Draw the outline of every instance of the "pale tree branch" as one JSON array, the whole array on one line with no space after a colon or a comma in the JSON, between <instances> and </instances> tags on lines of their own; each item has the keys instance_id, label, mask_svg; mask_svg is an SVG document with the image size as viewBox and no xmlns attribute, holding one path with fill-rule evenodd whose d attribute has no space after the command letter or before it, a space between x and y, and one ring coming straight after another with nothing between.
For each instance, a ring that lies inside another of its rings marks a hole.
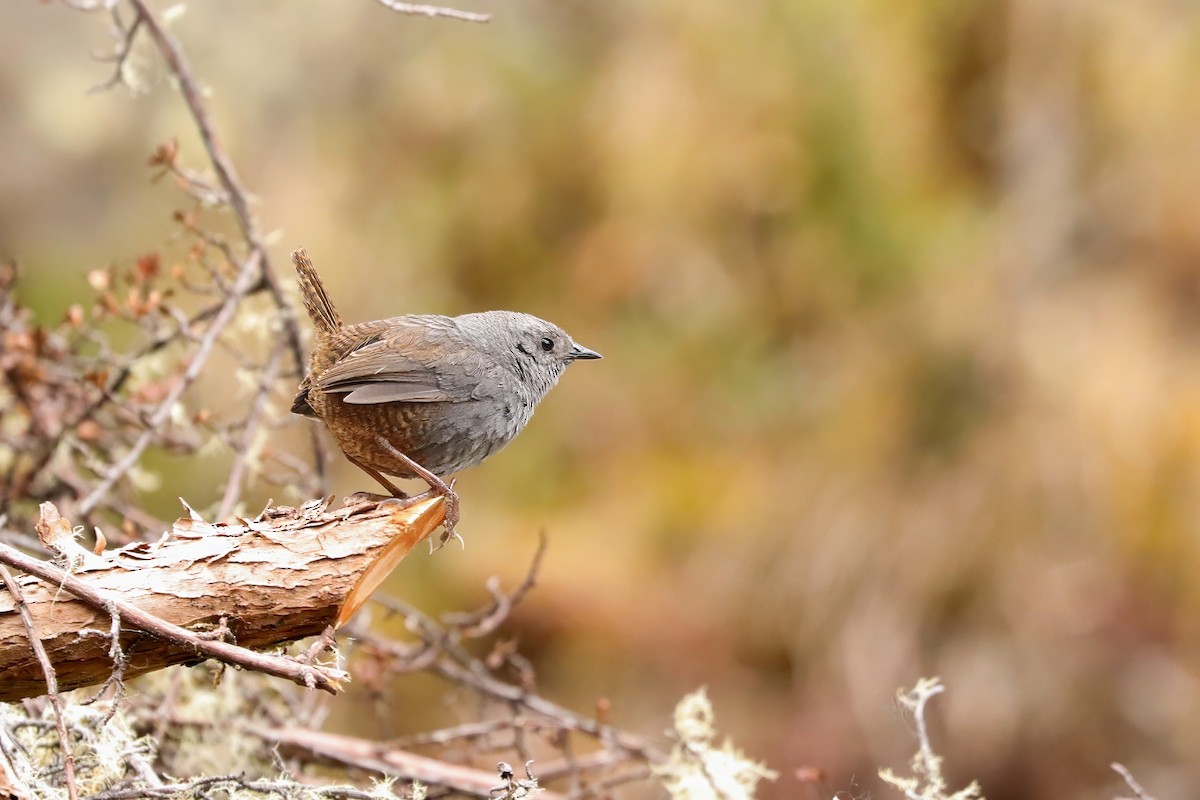
<instances>
[{"instance_id":1,"label":"pale tree branch","mask_svg":"<svg viewBox=\"0 0 1200 800\"><path fill-rule=\"evenodd\" d=\"M95 509L114 486L138 461L143 453L169 419L175 406L185 392L199 376L217 339L233 320L239 303L243 296L252 286L265 256L262 250L254 250L242 265L236 282L210 324L185 372L168 393L148 420L146 428L123 458L113 465L103 478L79 504L79 512L85 516Z\"/></svg>"},{"instance_id":2,"label":"pale tree branch","mask_svg":"<svg viewBox=\"0 0 1200 800\"><path fill-rule=\"evenodd\" d=\"M253 453L254 440L259 430L267 402L277 380L283 353L283 344L281 340L276 344L267 360L251 409L245 421L240 442L228 477L218 514L218 520L228 519L240 498L248 465Z\"/></svg>"},{"instance_id":3,"label":"pale tree branch","mask_svg":"<svg viewBox=\"0 0 1200 800\"><path fill-rule=\"evenodd\" d=\"M1146 791L1134 777L1129 769L1120 763L1115 762L1110 765L1112 770L1122 777L1126 784L1133 793L1136 800L1155 800L1155 798ZM1117 800L1124 800L1122 797Z\"/></svg>"},{"instance_id":4,"label":"pale tree branch","mask_svg":"<svg viewBox=\"0 0 1200 800\"><path fill-rule=\"evenodd\" d=\"M56 727L64 762L64 776L69 800L77 800L78 790L76 785L73 750L68 732L65 725L55 670L50 661L19 584L5 565L0 565L0 577L11 595L19 611L19 615L42 672L46 685L49 700L54 711ZM8 546L0 544L0 548Z\"/></svg>"},{"instance_id":5,"label":"pale tree branch","mask_svg":"<svg viewBox=\"0 0 1200 800\"><path fill-rule=\"evenodd\" d=\"M416 4L401 2L394 0L376 0L382 5L392 10L402 14L449 18L467 22L484 23L490 21L491 15L484 13L469 12L447 7L423 4Z\"/></svg>"},{"instance_id":6,"label":"pale tree branch","mask_svg":"<svg viewBox=\"0 0 1200 800\"><path fill-rule=\"evenodd\" d=\"M165 28L143 0L128 0L135 10L136 19L130 30L142 23L172 72L178 80L180 91L196 126L217 177L227 196L226 200L233 210L249 251L261 254L261 278L266 285L279 312L284 333L297 370L303 370L306 362L304 347L294 307L284 291L281 281L271 264L261 232L250 206L250 200L234 164L221 142L204 99L204 94L178 42ZM322 441L315 430L310 434L321 485L325 483L325 455Z\"/></svg>"},{"instance_id":7,"label":"pale tree branch","mask_svg":"<svg viewBox=\"0 0 1200 800\"><path fill-rule=\"evenodd\" d=\"M126 82L126 75L125 70L140 28L144 19L140 14L136 15L133 21L129 26L125 26L119 14L119 8L114 4L111 10L113 32L117 42L112 53L107 55L96 55L99 60L113 62L113 71L109 78L91 87L90 92L97 92L104 91Z\"/></svg>"},{"instance_id":8,"label":"pale tree branch","mask_svg":"<svg viewBox=\"0 0 1200 800\"><path fill-rule=\"evenodd\" d=\"M431 758L395 748L381 747L379 743L355 737L304 729L252 729L253 733L276 744L304 750L321 757L364 770L447 787L465 795L482 798L495 797L491 792L496 783L492 773ZM567 800L564 796L556 792L542 791L537 796L543 800Z\"/></svg>"}]
</instances>

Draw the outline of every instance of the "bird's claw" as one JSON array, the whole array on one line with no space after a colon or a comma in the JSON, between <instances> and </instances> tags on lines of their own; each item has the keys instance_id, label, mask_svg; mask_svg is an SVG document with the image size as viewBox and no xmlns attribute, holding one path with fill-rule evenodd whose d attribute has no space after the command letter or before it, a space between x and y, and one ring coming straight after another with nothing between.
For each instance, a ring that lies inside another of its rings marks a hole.
<instances>
[{"instance_id":1,"label":"bird's claw","mask_svg":"<svg viewBox=\"0 0 1200 800\"><path fill-rule=\"evenodd\" d=\"M458 540L465 551L465 541L461 535L454 528L444 529L437 544L433 545L431 539L431 554L442 548L452 539Z\"/></svg>"},{"instance_id":2,"label":"bird's claw","mask_svg":"<svg viewBox=\"0 0 1200 800\"><path fill-rule=\"evenodd\" d=\"M445 499L446 507L443 523L443 531L436 546L431 551L435 551L446 545L452 539L457 539L465 550L465 541L457 531L456 526L460 519L460 503L458 495L453 489L454 482L452 480L443 492L439 486L433 489Z\"/></svg>"},{"instance_id":3,"label":"bird's claw","mask_svg":"<svg viewBox=\"0 0 1200 800\"><path fill-rule=\"evenodd\" d=\"M396 448L386 437L376 436L376 442L384 452L389 453L416 476L424 480L430 487L429 491L409 500L409 505L436 495L442 495L446 505L443 522L443 534L437 547L431 546L431 553L442 546L453 537L463 541L454 529L459 519L459 499L453 488L455 482L453 478L448 484L439 476L424 467ZM391 486L385 482L384 486ZM398 496L403 496L397 491Z\"/></svg>"}]
</instances>

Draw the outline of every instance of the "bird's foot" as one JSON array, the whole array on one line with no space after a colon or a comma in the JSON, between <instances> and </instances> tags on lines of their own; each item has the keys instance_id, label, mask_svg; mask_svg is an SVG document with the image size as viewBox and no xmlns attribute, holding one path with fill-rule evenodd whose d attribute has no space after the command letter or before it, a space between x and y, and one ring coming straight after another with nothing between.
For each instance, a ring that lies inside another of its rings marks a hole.
<instances>
[{"instance_id":1,"label":"bird's foot","mask_svg":"<svg viewBox=\"0 0 1200 800\"><path fill-rule=\"evenodd\" d=\"M442 482L440 486L431 487L431 491L442 495L446 503L446 509L443 524L443 531L439 539L439 543L433 550L439 549L447 544L452 539L457 539L465 550L465 540L457 533L456 526L460 519L460 503L458 495L453 489L454 482L453 480L448 484Z\"/></svg>"},{"instance_id":2,"label":"bird's foot","mask_svg":"<svg viewBox=\"0 0 1200 800\"><path fill-rule=\"evenodd\" d=\"M439 476L419 464L396 448L384 436L377 436L376 441L383 450L389 453L407 467L414 474L424 480L430 486L430 490L412 499L414 501L439 495L444 498L446 505L442 534L436 547L431 544L431 552L441 548L452 538L456 538L465 546L465 542L455 529L460 517L460 505L458 496L453 490L453 480L448 484Z\"/></svg>"},{"instance_id":3,"label":"bird's foot","mask_svg":"<svg viewBox=\"0 0 1200 800\"><path fill-rule=\"evenodd\" d=\"M460 503L457 493L453 491L453 481L448 484L443 483L441 487L434 485L428 490L411 498L411 503L423 502L438 497L442 497L446 505L445 514L442 524L442 532L436 543L430 538L430 553L436 552L446 545L451 540L456 538L465 549L465 542L457 531L456 526L460 519Z\"/></svg>"}]
</instances>

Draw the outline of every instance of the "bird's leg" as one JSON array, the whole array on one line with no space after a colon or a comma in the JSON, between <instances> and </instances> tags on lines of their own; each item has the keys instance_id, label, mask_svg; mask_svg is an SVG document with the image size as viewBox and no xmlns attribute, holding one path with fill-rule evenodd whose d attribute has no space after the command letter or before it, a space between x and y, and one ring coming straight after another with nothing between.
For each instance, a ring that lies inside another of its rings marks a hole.
<instances>
[{"instance_id":1,"label":"bird's leg","mask_svg":"<svg viewBox=\"0 0 1200 800\"><path fill-rule=\"evenodd\" d=\"M380 501L388 499L407 500L408 496L378 471L370 467L364 463L347 455L348 460L373 478L388 491L389 495L380 495L368 492L358 492L350 497L365 501Z\"/></svg>"},{"instance_id":2,"label":"bird's leg","mask_svg":"<svg viewBox=\"0 0 1200 800\"><path fill-rule=\"evenodd\" d=\"M444 532L441 541L443 545L451 538L457 538L462 542L461 537L457 534L455 527L460 518L459 509L459 498L452 488L440 477L430 471L397 449L384 436L377 436L376 441L383 449L403 464L416 475L427 482L431 488L431 492L441 495L445 499L446 509L443 525Z\"/></svg>"}]
</instances>

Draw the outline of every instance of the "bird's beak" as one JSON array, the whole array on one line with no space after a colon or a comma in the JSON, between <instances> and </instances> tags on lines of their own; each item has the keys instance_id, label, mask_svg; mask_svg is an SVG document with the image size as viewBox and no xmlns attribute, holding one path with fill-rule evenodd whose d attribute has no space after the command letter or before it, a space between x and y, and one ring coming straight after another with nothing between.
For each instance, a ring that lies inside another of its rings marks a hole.
<instances>
[{"instance_id":1,"label":"bird's beak","mask_svg":"<svg viewBox=\"0 0 1200 800\"><path fill-rule=\"evenodd\" d=\"M590 349L578 344L574 344L570 352L572 360L593 360L603 358L600 354Z\"/></svg>"}]
</instances>

